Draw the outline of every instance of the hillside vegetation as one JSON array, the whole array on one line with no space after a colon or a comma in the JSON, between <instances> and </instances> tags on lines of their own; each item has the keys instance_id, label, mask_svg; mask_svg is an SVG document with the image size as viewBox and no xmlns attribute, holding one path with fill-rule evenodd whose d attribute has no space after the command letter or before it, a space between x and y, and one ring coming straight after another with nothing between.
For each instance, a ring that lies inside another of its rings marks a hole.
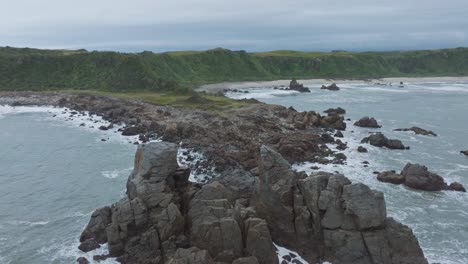
<instances>
[{"instance_id":1,"label":"hillside vegetation","mask_svg":"<svg viewBox=\"0 0 468 264\"><path fill-rule=\"evenodd\" d=\"M145 52L139 53L91 52L84 50L43 50L24 48L0 48L0 90L39 90L72 89L115 91L173 91L184 92L191 86L201 84L228 81L245 81L299 78L347 78L352 79L415 76L468 76L468 48L436 50L389 52L348 52L344 51L323 53L319 52L278 51L255 53L248 53L244 51L232 51L220 48L206 51L188 51L159 53Z\"/></svg>"}]
</instances>

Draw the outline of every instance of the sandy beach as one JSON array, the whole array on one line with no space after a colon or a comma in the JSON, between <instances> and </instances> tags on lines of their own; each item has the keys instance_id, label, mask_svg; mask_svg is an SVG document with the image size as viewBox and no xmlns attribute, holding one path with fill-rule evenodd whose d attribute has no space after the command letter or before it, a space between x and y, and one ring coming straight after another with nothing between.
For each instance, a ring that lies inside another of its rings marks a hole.
<instances>
[{"instance_id":1,"label":"sandy beach","mask_svg":"<svg viewBox=\"0 0 468 264\"><path fill-rule=\"evenodd\" d=\"M321 84L328 85L332 83L340 84L341 83L360 83L364 82L373 83L382 83L384 84L389 83L396 84L401 82L406 83L440 82L468 82L468 76L461 77L395 77L376 79L354 80L344 79L302 79L298 80L299 83L316 84ZM259 81L237 82L226 82L213 84L203 85L195 89L198 91L214 92L226 89L246 89L255 87L256 88L280 86L288 86L290 81L291 80L276 80L274 81Z\"/></svg>"}]
</instances>

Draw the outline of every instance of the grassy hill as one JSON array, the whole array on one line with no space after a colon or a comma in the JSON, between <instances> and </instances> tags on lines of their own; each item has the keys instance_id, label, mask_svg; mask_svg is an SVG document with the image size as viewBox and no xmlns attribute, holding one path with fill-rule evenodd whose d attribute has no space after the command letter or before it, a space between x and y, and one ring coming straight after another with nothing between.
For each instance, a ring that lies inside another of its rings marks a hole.
<instances>
[{"instance_id":1,"label":"grassy hill","mask_svg":"<svg viewBox=\"0 0 468 264\"><path fill-rule=\"evenodd\" d=\"M243 81L300 78L346 78L355 79L368 78L416 76L468 76L468 48L436 50L390 52L303 52L286 50L255 53L248 53L244 51L232 51L220 48L206 51L187 51L160 53L145 52L139 53L91 52L84 50L43 50L24 48L0 48L0 90L42 90L65 89L116 91L143 90L150 91L185 91L188 87L200 84L227 81Z\"/></svg>"}]
</instances>

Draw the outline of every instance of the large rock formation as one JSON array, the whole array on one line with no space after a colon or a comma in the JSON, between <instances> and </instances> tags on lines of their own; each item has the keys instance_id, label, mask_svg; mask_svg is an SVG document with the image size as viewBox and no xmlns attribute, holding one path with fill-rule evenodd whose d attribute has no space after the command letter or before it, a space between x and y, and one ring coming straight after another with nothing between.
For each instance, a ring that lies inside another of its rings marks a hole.
<instances>
[{"instance_id":1,"label":"large rock formation","mask_svg":"<svg viewBox=\"0 0 468 264\"><path fill-rule=\"evenodd\" d=\"M410 229L387 217L383 194L359 183L353 185L344 175L321 173L309 176L293 171L289 163L271 147L261 146L259 161L259 179L256 183L251 197L242 197L234 189L215 181L200 187L188 182L189 170L178 166L176 160L177 144L159 142L139 146L135 158L135 167L128 180L126 197L109 207L104 207L95 211L80 238L85 245L108 243L109 255L124 263L163 264L212 264L218 263L251 264L278 264L278 259L273 241L300 253L311 263L327 260L337 264L386 263L396 264L407 263L423 264L427 263L416 239Z\"/></svg>"},{"instance_id":2,"label":"large rock formation","mask_svg":"<svg viewBox=\"0 0 468 264\"><path fill-rule=\"evenodd\" d=\"M462 184L454 182L449 185L446 183L442 177L436 174L429 171L427 167L422 165L416 164L407 163L403 169L400 174L399 174L394 171L389 171L383 172L378 174L377 178L379 181L386 182L394 184L403 184L411 188L416 189L430 191L434 191L449 190L465 192L466 191Z\"/></svg>"},{"instance_id":3,"label":"large rock formation","mask_svg":"<svg viewBox=\"0 0 468 264\"><path fill-rule=\"evenodd\" d=\"M368 137L363 138L360 143L368 143L374 146L379 147L385 147L391 149L409 149L409 147L404 146L400 140L393 139L389 139L381 133L377 133L373 134Z\"/></svg>"}]
</instances>

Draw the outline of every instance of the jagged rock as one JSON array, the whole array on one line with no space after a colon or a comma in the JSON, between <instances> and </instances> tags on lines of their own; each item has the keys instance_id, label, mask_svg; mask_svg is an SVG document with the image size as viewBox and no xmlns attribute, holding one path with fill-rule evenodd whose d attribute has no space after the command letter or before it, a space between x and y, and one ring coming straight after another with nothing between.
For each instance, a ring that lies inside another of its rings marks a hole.
<instances>
[{"instance_id":1,"label":"jagged rock","mask_svg":"<svg viewBox=\"0 0 468 264\"><path fill-rule=\"evenodd\" d=\"M337 114L341 115L346 114L346 110L340 107L336 108L330 108L324 111L324 113L326 113L330 115L333 114Z\"/></svg>"},{"instance_id":2,"label":"jagged rock","mask_svg":"<svg viewBox=\"0 0 468 264\"><path fill-rule=\"evenodd\" d=\"M386 172L382 172L377 175L377 179L382 182L386 182L396 184L402 184L405 182L405 178L403 175L395 173L395 171L384 171Z\"/></svg>"},{"instance_id":3,"label":"jagged rock","mask_svg":"<svg viewBox=\"0 0 468 264\"><path fill-rule=\"evenodd\" d=\"M293 213L293 194L292 187L296 185L297 179L295 174L291 169L291 165L278 153L266 146L262 146L260 150L260 156L259 167L260 173L259 182L256 186L254 196L254 202L256 211L259 216L267 221L274 238L282 239L280 242L295 241L295 233Z\"/></svg>"},{"instance_id":4,"label":"jagged rock","mask_svg":"<svg viewBox=\"0 0 468 264\"><path fill-rule=\"evenodd\" d=\"M428 135L434 136L438 136L433 131L427 130L417 127L410 127L412 128L394 129L394 131L412 131L419 135L423 135L430 136Z\"/></svg>"},{"instance_id":5,"label":"jagged rock","mask_svg":"<svg viewBox=\"0 0 468 264\"><path fill-rule=\"evenodd\" d=\"M358 230L362 231L365 230L382 227L386 218L386 207L384 197L382 192L374 191L367 186L361 183L356 183L343 186L343 192L342 197L344 201L345 215L349 215L353 220L354 224Z\"/></svg>"},{"instance_id":6,"label":"jagged rock","mask_svg":"<svg viewBox=\"0 0 468 264\"><path fill-rule=\"evenodd\" d=\"M334 91L338 91L341 89L334 83L332 83L332 84L328 86L322 85L321 89L324 89Z\"/></svg>"},{"instance_id":7,"label":"jagged rock","mask_svg":"<svg viewBox=\"0 0 468 264\"><path fill-rule=\"evenodd\" d=\"M400 140L390 139L386 137L381 133L376 133L362 139L361 143L368 143L374 146L379 147L385 147L391 149L409 149L409 147L404 146Z\"/></svg>"},{"instance_id":8,"label":"jagged rock","mask_svg":"<svg viewBox=\"0 0 468 264\"><path fill-rule=\"evenodd\" d=\"M260 264L273 264L278 263L278 258L276 253L276 249L273 244L267 224L265 220L257 218L248 218L245 222L245 247L248 254L254 256L258 260Z\"/></svg>"},{"instance_id":9,"label":"jagged rock","mask_svg":"<svg viewBox=\"0 0 468 264\"><path fill-rule=\"evenodd\" d=\"M231 264L259 264L259 263L256 257L250 256L252 257L246 257L237 259Z\"/></svg>"},{"instance_id":10,"label":"jagged rock","mask_svg":"<svg viewBox=\"0 0 468 264\"><path fill-rule=\"evenodd\" d=\"M294 79L290 82L289 89L290 90L295 90L301 92L310 92L310 89L306 87L303 86L303 84L299 84L296 79Z\"/></svg>"},{"instance_id":11,"label":"jagged rock","mask_svg":"<svg viewBox=\"0 0 468 264\"><path fill-rule=\"evenodd\" d=\"M381 127L374 118L371 118L367 116L365 117L364 117L354 123L355 126L371 128L379 128Z\"/></svg>"},{"instance_id":12,"label":"jagged rock","mask_svg":"<svg viewBox=\"0 0 468 264\"><path fill-rule=\"evenodd\" d=\"M449 188L449 190L464 192L466 192L466 190L462 184L458 182L454 182L450 184L448 188Z\"/></svg>"},{"instance_id":13,"label":"jagged rock","mask_svg":"<svg viewBox=\"0 0 468 264\"><path fill-rule=\"evenodd\" d=\"M405 179L405 185L412 188L430 191L438 191L447 189L447 185L442 177L432 172L428 171L427 167L418 164L414 164L408 163L401 172L401 174Z\"/></svg>"},{"instance_id":14,"label":"jagged rock","mask_svg":"<svg viewBox=\"0 0 468 264\"><path fill-rule=\"evenodd\" d=\"M344 117L340 115L336 114L331 114L327 116L321 118L320 123L321 126L332 128L339 130L345 130L346 128L346 124L344 121Z\"/></svg>"},{"instance_id":15,"label":"jagged rock","mask_svg":"<svg viewBox=\"0 0 468 264\"><path fill-rule=\"evenodd\" d=\"M91 218L88 224L85 228L80 237L80 242L83 242L89 239L94 239L96 242L101 244L107 242L106 228L111 221L111 208L107 206L96 210L92 213Z\"/></svg>"},{"instance_id":16,"label":"jagged rock","mask_svg":"<svg viewBox=\"0 0 468 264\"><path fill-rule=\"evenodd\" d=\"M80 264L89 264L90 262L84 257L80 257L77 259L77 263Z\"/></svg>"},{"instance_id":17,"label":"jagged rock","mask_svg":"<svg viewBox=\"0 0 468 264\"><path fill-rule=\"evenodd\" d=\"M368 151L365 147L361 146L360 145L357 149L358 152L363 153L367 153Z\"/></svg>"},{"instance_id":18,"label":"jagged rock","mask_svg":"<svg viewBox=\"0 0 468 264\"><path fill-rule=\"evenodd\" d=\"M237 221L233 218L233 207L229 199L231 196L230 192L218 182L214 182L203 186L201 190L197 192L190 203L189 216L191 224L191 244L201 249L206 249L215 260L231 262L235 259L242 257L243 243L242 232Z\"/></svg>"}]
</instances>

